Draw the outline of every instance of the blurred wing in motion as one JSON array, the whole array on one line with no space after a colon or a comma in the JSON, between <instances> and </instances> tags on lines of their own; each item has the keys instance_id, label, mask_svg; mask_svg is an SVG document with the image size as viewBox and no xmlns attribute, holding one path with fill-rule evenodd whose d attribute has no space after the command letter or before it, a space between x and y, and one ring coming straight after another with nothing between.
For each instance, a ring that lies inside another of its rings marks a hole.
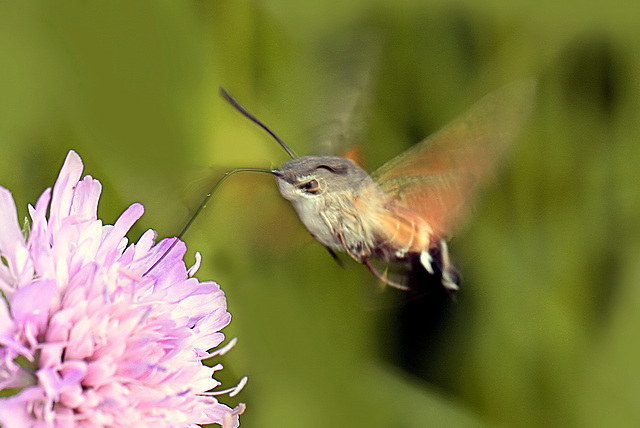
<instances>
[{"instance_id":1,"label":"blurred wing in motion","mask_svg":"<svg viewBox=\"0 0 640 428\"><path fill-rule=\"evenodd\" d=\"M370 105L381 52L381 40L374 34L367 33L348 38L339 48L332 49L330 55L322 61L330 66L326 75L330 76L326 92L315 97L320 107L319 117L324 119L315 134L314 141L315 153L319 155L335 155L349 158L360 164L359 144L363 136L371 109Z\"/></svg>"},{"instance_id":2,"label":"blurred wing in motion","mask_svg":"<svg viewBox=\"0 0 640 428\"><path fill-rule=\"evenodd\" d=\"M421 216L433 228L435 235L445 237L461 219L474 192L483 179L487 178L497 161L523 125L531 110L535 96L535 81L527 80L510 84L487 95L476 104L464 115L455 120L440 131L417 144L380 167L372 175L383 190Z\"/></svg>"}]
</instances>

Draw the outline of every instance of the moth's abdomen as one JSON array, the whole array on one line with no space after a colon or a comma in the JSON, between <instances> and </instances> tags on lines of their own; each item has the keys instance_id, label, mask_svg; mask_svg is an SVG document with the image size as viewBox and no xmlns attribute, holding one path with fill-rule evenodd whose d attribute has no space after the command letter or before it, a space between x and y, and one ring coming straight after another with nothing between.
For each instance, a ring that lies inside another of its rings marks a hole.
<instances>
[{"instance_id":1,"label":"moth's abdomen","mask_svg":"<svg viewBox=\"0 0 640 428\"><path fill-rule=\"evenodd\" d=\"M441 238L435 235L430 225L420 216L404 206L393 201L389 201L379 216L379 223L377 228L378 244L375 254L389 262L395 262L406 263L410 265L411 275L410 281L417 278L415 269L422 269L431 276L435 276L448 291L453 292L458 289L458 273L450 261L446 242Z\"/></svg>"},{"instance_id":2,"label":"moth's abdomen","mask_svg":"<svg viewBox=\"0 0 640 428\"><path fill-rule=\"evenodd\" d=\"M421 217L402 205L391 201L386 204L379 214L377 231L379 243L381 247L385 247L392 257L400 259L404 258L408 253L420 253L429 249L434 238L432 229Z\"/></svg>"}]
</instances>

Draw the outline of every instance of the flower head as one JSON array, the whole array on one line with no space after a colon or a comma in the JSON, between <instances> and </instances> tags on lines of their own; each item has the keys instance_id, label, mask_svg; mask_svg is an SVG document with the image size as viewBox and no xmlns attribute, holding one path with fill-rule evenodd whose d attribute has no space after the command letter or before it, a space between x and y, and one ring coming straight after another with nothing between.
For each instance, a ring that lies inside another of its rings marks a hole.
<instances>
[{"instance_id":1,"label":"flower head","mask_svg":"<svg viewBox=\"0 0 640 428\"><path fill-rule=\"evenodd\" d=\"M47 189L29 210L32 226L27 238L19 227L15 204L9 190L0 187L0 387L14 394L0 399L0 424L6 428L19 427L110 426L114 427L179 426L212 423L236 427L243 406L232 409L218 402L212 390L220 384L212 375L223 366L208 367L201 361L222 352L208 353L225 339L220 330L231 321L224 293L215 282L201 282L192 277L199 263L188 271L182 259L186 251L185 243L167 238L154 245L156 233L150 229L133 245L124 236L145 211L140 203L131 205L113 225L104 225L97 217L97 207L102 185L90 176L81 177L83 165L79 155L70 151L53 189Z\"/></svg>"}]
</instances>

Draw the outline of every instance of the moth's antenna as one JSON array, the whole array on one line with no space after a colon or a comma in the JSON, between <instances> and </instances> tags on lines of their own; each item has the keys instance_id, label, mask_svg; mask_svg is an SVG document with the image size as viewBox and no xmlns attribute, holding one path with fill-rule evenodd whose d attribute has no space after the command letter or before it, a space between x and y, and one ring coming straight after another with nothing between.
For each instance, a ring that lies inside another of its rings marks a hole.
<instances>
[{"instance_id":1,"label":"moth's antenna","mask_svg":"<svg viewBox=\"0 0 640 428\"><path fill-rule=\"evenodd\" d=\"M145 272L144 277L157 266L175 246L181 239L186 232L190 227L196 218L205 207L211 197L225 180L231 176L239 172L254 172L267 173L278 176L281 173L277 170L257 168L236 168L226 172L214 186L206 196L203 201L179 233L170 246L154 264Z\"/></svg>"},{"instance_id":2,"label":"moth's antenna","mask_svg":"<svg viewBox=\"0 0 640 428\"><path fill-rule=\"evenodd\" d=\"M223 87L219 87L219 92L222 97L228 102L237 110L250 120L259 126L271 135L281 146L288 154L292 159L298 158L298 155L276 134L270 128L251 113L243 106Z\"/></svg>"}]
</instances>

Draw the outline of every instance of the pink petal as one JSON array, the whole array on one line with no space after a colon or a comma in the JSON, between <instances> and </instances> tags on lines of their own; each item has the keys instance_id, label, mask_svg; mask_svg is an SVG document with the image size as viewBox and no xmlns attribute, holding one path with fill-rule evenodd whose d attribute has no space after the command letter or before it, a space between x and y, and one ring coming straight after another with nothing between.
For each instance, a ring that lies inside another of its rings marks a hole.
<instances>
[{"instance_id":1,"label":"pink petal","mask_svg":"<svg viewBox=\"0 0 640 428\"><path fill-rule=\"evenodd\" d=\"M8 190L0 186L0 253L7 262L7 266L0 262L0 280L5 284L0 284L0 288L6 290L17 287L15 281L20 275L24 266L24 256L19 258L19 249L23 254L25 251L25 241L18 222L15 203L11 194Z\"/></svg>"},{"instance_id":2,"label":"pink petal","mask_svg":"<svg viewBox=\"0 0 640 428\"><path fill-rule=\"evenodd\" d=\"M0 424L5 428L23 428L36 426L37 421L33 418L28 410L30 404L39 401L44 400L44 395L41 389L36 387L31 387L25 389L18 394L13 396L0 398Z\"/></svg>"},{"instance_id":3,"label":"pink petal","mask_svg":"<svg viewBox=\"0 0 640 428\"><path fill-rule=\"evenodd\" d=\"M93 219L97 218L97 213L98 201L102 190L102 186L100 182L87 174L81 181L77 183L73 197L70 213L73 216L77 216L82 218Z\"/></svg>"},{"instance_id":4,"label":"pink petal","mask_svg":"<svg viewBox=\"0 0 640 428\"><path fill-rule=\"evenodd\" d=\"M45 240L47 229L47 221L46 217L47 211L51 197L51 188L47 188L38 199L35 208L30 207L30 214L32 221L31 229L29 235L30 241ZM48 238L47 240L44 242L48 242Z\"/></svg>"},{"instance_id":5,"label":"pink petal","mask_svg":"<svg viewBox=\"0 0 640 428\"><path fill-rule=\"evenodd\" d=\"M39 361L40 367L45 368L52 368L56 369L61 366L63 351L64 353L65 344L61 343L46 343L41 345L40 349L41 351Z\"/></svg>"},{"instance_id":6,"label":"pink petal","mask_svg":"<svg viewBox=\"0 0 640 428\"><path fill-rule=\"evenodd\" d=\"M115 257L115 253L120 243L126 234L137 220L144 214L144 207L138 203L134 203L119 217L101 244L96 255L96 262L103 264L107 262L109 257Z\"/></svg>"},{"instance_id":7,"label":"pink petal","mask_svg":"<svg viewBox=\"0 0 640 428\"><path fill-rule=\"evenodd\" d=\"M60 403L69 408L69 409L73 409L81 405L84 401L83 389L80 384L76 384L65 388L64 390L60 391Z\"/></svg>"},{"instance_id":8,"label":"pink petal","mask_svg":"<svg viewBox=\"0 0 640 428\"><path fill-rule=\"evenodd\" d=\"M50 310L53 304L58 292L56 283L52 280L36 280L19 289L12 298L10 305L13 318L18 325L23 326L27 324L33 325L38 333L44 331L47 324Z\"/></svg>"},{"instance_id":9,"label":"pink petal","mask_svg":"<svg viewBox=\"0 0 640 428\"><path fill-rule=\"evenodd\" d=\"M164 289L169 287L177 281L184 280L184 275L181 274L182 271L186 272L186 268L183 261L184 254L186 253L186 245L181 240L174 244L176 238L168 238L162 240L150 250L148 257L145 261L145 272L151 268L153 269L147 273L157 279L156 289Z\"/></svg>"},{"instance_id":10,"label":"pink petal","mask_svg":"<svg viewBox=\"0 0 640 428\"><path fill-rule=\"evenodd\" d=\"M69 334L69 343L66 349L65 356L66 359L83 359L91 357L95 349L91 334L93 325L90 319L85 318L76 321Z\"/></svg>"},{"instance_id":11,"label":"pink petal","mask_svg":"<svg viewBox=\"0 0 640 428\"><path fill-rule=\"evenodd\" d=\"M51 318L45 339L49 342L66 342L69 338L70 331L73 326L73 319L75 316L75 312L73 308L66 309L56 312Z\"/></svg>"},{"instance_id":12,"label":"pink petal","mask_svg":"<svg viewBox=\"0 0 640 428\"><path fill-rule=\"evenodd\" d=\"M86 362L82 361L66 361L60 366L59 372L62 377L62 386L65 387L76 384L80 384L86 375L88 371L88 366Z\"/></svg>"},{"instance_id":13,"label":"pink petal","mask_svg":"<svg viewBox=\"0 0 640 428\"><path fill-rule=\"evenodd\" d=\"M54 186L52 195L50 212L49 227L52 233L60 229L62 221L65 217L69 216L75 188L81 176L83 169L83 164L81 159L75 151L70 151L67 156Z\"/></svg>"},{"instance_id":14,"label":"pink petal","mask_svg":"<svg viewBox=\"0 0 640 428\"><path fill-rule=\"evenodd\" d=\"M103 359L89 363L86 368L86 374L85 374L82 382L84 386L91 386L96 387L107 383L111 381L116 372L118 366L117 362L104 358Z\"/></svg>"},{"instance_id":15,"label":"pink petal","mask_svg":"<svg viewBox=\"0 0 640 428\"><path fill-rule=\"evenodd\" d=\"M16 327L12 318L9 312L9 309L6 302L4 298L0 298L0 343L4 343L2 341L3 338L10 338L16 330Z\"/></svg>"},{"instance_id":16,"label":"pink petal","mask_svg":"<svg viewBox=\"0 0 640 428\"><path fill-rule=\"evenodd\" d=\"M134 247L135 249L135 254L134 259L135 261L139 260L143 257L147 256L158 234L153 230L147 230L140 238Z\"/></svg>"},{"instance_id":17,"label":"pink petal","mask_svg":"<svg viewBox=\"0 0 640 428\"><path fill-rule=\"evenodd\" d=\"M45 395L48 399L54 400L57 399L61 381L60 377L56 371L51 369L45 368L47 369L41 369L36 372L37 377L39 382L39 386L43 388Z\"/></svg>"}]
</instances>

